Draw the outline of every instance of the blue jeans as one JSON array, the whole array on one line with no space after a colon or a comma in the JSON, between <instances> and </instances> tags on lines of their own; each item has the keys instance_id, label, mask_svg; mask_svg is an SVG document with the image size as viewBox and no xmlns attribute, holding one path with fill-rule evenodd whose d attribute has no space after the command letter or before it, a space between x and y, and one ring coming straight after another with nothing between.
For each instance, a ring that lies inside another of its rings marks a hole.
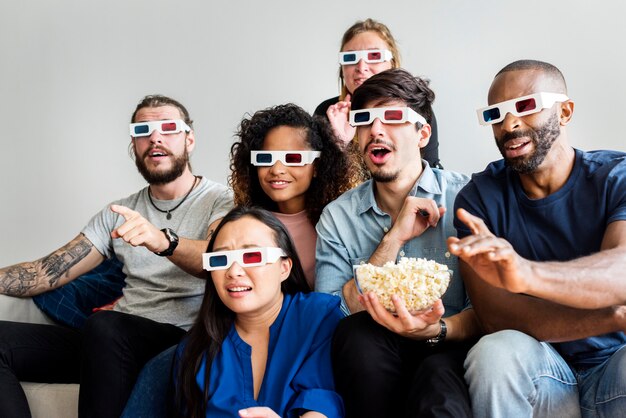
<instances>
[{"instance_id":1,"label":"blue jeans","mask_svg":"<svg viewBox=\"0 0 626 418\"><path fill-rule=\"evenodd\" d=\"M152 359L144 366L139 375L128 402L120 418L167 418L169 413L171 374L172 367L177 346L173 346L159 354Z\"/></svg>"},{"instance_id":2,"label":"blue jeans","mask_svg":"<svg viewBox=\"0 0 626 418\"><path fill-rule=\"evenodd\" d=\"M626 417L626 348L621 349L615 353L603 364L584 370L573 370L550 344L538 341L531 337L518 331L506 330L485 336L470 350L465 362L465 377L468 384L472 403L472 409L475 417L501 417L506 418L529 417L571 418L580 417Z\"/></svg>"}]
</instances>

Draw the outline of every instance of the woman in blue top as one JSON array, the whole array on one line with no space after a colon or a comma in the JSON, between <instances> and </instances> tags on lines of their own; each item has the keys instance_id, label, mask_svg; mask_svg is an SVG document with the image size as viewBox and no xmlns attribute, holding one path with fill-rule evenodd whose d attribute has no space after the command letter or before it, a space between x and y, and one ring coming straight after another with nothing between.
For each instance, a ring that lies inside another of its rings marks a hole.
<instances>
[{"instance_id":1,"label":"woman in blue top","mask_svg":"<svg viewBox=\"0 0 626 418\"><path fill-rule=\"evenodd\" d=\"M203 260L205 269L209 270L204 297L197 320L177 350L175 370L176 401L175 410L183 417L241 417L343 417L343 402L334 389L330 356L330 346L333 332L342 315L339 308L339 298L324 294L310 293L294 246L284 226L271 213L259 208L237 207L227 214L215 231Z\"/></svg>"}]
</instances>

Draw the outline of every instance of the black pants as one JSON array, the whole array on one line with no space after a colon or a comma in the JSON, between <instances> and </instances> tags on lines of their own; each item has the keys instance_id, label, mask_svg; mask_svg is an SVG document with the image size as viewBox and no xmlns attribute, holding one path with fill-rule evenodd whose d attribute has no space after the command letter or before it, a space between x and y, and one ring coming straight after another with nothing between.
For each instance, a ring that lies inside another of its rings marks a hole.
<instances>
[{"instance_id":1,"label":"black pants","mask_svg":"<svg viewBox=\"0 0 626 418\"><path fill-rule=\"evenodd\" d=\"M100 311L90 316L82 330L52 325L43 325L0 321L0 417L9 418L30 417L30 411L20 381L52 383L80 383L79 416L83 418L110 417L119 417L131 392L138 374L145 363L163 350L179 342L186 331L173 325L160 323L136 316L110 311Z\"/></svg>"},{"instance_id":2,"label":"black pants","mask_svg":"<svg viewBox=\"0 0 626 418\"><path fill-rule=\"evenodd\" d=\"M442 343L440 347L431 348L424 343L399 336L376 323L367 312L361 312L342 320L335 331L332 348L334 375L338 393L343 397L346 409L346 418L427 417L471 417L470 400L464 377L463 363L470 344Z\"/></svg>"}]
</instances>

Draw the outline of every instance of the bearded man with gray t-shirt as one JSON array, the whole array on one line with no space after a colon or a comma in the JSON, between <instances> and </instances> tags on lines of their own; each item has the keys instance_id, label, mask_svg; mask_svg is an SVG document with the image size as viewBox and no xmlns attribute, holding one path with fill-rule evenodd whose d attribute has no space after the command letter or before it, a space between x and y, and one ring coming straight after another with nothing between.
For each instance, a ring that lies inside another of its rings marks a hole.
<instances>
[{"instance_id":1,"label":"bearded man with gray t-shirt","mask_svg":"<svg viewBox=\"0 0 626 418\"><path fill-rule=\"evenodd\" d=\"M90 316L82 330L59 326L0 321L0 416L31 416L20 381L80 383L79 412L80 417L119 417L141 368L153 356L178 342L191 325L201 302L205 281L194 277L202 273L202 253L206 250L208 237L216 223L232 207L232 198L226 187L192 174L188 156L196 144L190 116L182 104L166 96L147 96L138 105L131 119L131 143L138 169L150 186L105 208L93 217L80 234L66 245L41 259L0 269L0 293L15 297L28 297L58 288L97 266L106 258L116 256L123 264L126 277L122 298Z\"/></svg>"}]
</instances>

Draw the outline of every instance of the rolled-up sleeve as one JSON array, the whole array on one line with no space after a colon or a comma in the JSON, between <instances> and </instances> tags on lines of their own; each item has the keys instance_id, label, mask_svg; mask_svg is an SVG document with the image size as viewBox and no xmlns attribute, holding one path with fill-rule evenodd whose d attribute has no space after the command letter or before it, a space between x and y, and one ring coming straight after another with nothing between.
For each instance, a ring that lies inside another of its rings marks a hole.
<instances>
[{"instance_id":1,"label":"rolled-up sleeve","mask_svg":"<svg viewBox=\"0 0 626 418\"><path fill-rule=\"evenodd\" d=\"M345 316L351 315L343 295L342 288L352 277L352 267L347 249L339 237L340 229L329 211L324 210L316 227L318 237L316 245L316 275L315 290L319 292L331 294L341 298L341 310Z\"/></svg>"}]
</instances>

